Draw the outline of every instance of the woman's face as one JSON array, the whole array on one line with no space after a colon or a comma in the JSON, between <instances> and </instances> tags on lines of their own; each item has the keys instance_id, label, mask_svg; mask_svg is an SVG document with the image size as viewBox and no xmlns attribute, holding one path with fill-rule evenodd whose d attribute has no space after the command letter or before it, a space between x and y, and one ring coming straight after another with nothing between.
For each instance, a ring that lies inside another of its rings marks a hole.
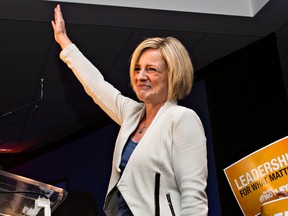
<instances>
[{"instance_id":1,"label":"woman's face","mask_svg":"<svg viewBox=\"0 0 288 216\"><path fill-rule=\"evenodd\" d=\"M136 62L134 73L134 78L132 81L133 88L138 98L142 101L147 104L149 103L153 105L161 104L166 102L168 93L168 81L167 70L160 51L156 49L148 49L143 51L139 58L138 62Z\"/></svg>"}]
</instances>

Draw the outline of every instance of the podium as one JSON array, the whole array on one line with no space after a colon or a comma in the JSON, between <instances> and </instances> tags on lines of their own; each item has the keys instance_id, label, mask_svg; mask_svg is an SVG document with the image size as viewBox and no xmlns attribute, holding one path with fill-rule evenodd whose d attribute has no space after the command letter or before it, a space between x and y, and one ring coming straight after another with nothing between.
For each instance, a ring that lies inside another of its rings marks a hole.
<instances>
[{"instance_id":1,"label":"podium","mask_svg":"<svg viewBox=\"0 0 288 216\"><path fill-rule=\"evenodd\" d=\"M53 212L67 196L68 193L64 189L47 184L24 177L3 171L0 170L0 216L51 216L51 212Z\"/></svg>"}]
</instances>

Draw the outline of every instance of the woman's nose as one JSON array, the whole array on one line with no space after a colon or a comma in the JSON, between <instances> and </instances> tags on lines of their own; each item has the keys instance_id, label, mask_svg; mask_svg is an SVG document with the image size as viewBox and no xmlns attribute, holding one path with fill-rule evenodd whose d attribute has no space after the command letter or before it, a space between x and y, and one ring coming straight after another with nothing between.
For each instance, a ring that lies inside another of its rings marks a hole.
<instances>
[{"instance_id":1,"label":"woman's nose","mask_svg":"<svg viewBox=\"0 0 288 216\"><path fill-rule=\"evenodd\" d=\"M143 70L138 71L138 78L141 80L145 80L149 77L147 76L148 74L148 73L146 69L141 69Z\"/></svg>"}]
</instances>

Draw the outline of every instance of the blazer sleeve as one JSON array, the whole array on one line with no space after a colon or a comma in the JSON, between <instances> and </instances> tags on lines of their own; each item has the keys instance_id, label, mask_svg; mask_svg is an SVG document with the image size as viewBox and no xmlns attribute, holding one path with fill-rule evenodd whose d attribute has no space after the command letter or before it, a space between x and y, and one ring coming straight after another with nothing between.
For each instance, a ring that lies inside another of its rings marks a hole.
<instances>
[{"instance_id":1,"label":"blazer sleeve","mask_svg":"<svg viewBox=\"0 0 288 216\"><path fill-rule=\"evenodd\" d=\"M208 208L206 190L208 172L207 163L207 155L206 138L202 124L197 114L192 110L186 110L186 112L177 119L175 124L173 127L173 165L176 179L181 195L181 216L188 215L186 216L195 215L208 215Z\"/></svg>"},{"instance_id":2,"label":"blazer sleeve","mask_svg":"<svg viewBox=\"0 0 288 216\"><path fill-rule=\"evenodd\" d=\"M80 51L75 44L70 44L64 48L60 54L60 57L67 65L73 72L84 88L87 94L92 97L95 103L99 105L103 111L105 111L117 124L121 125L126 114L128 109L137 103L129 98L125 97L115 88L109 83L104 80L104 78L100 72Z\"/></svg>"}]
</instances>

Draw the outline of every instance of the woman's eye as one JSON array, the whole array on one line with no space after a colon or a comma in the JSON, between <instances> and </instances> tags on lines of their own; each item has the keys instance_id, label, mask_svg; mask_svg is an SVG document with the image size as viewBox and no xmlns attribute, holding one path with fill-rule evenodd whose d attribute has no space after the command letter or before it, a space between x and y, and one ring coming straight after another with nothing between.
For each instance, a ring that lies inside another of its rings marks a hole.
<instances>
[{"instance_id":1,"label":"woman's eye","mask_svg":"<svg viewBox=\"0 0 288 216\"><path fill-rule=\"evenodd\" d=\"M140 71L142 69L139 67L135 67L134 71L135 70L136 71Z\"/></svg>"},{"instance_id":2,"label":"woman's eye","mask_svg":"<svg viewBox=\"0 0 288 216\"><path fill-rule=\"evenodd\" d=\"M156 68L148 68L148 71L151 72L156 72L157 71Z\"/></svg>"}]
</instances>

